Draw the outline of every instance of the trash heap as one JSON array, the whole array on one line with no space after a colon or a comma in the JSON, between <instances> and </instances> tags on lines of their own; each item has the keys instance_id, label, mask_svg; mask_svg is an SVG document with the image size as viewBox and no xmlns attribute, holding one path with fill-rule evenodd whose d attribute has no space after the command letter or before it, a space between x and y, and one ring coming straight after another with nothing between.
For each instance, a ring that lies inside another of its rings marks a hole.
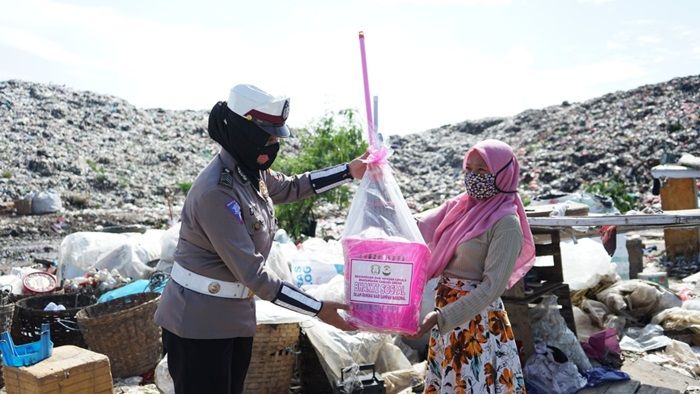
<instances>
[{"instance_id":1,"label":"trash heap","mask_svg":"<svg viewBox=\"0 0 700 394\"><path fill-rule=\"evenodd\" d=\"M160 329L151 321L171 266L180 226L176 225L167 230L147 230L141 233L78 232L63 237L57 261L38 261L34 267L15 268L1 277L0 322L11 339L4 342L15 347L30 345L38 349L48 332L54 350L62 346L74 346L108 356L114 387L118 390L173 390L160 344ZM655 247L644 248L647 279L624 280L619 276L621 256L610 255L595 237L561 242L565 281L570 285L575 323L575 333L562 316L555 296L544 296L529 312L535 351L522 360L529 392L567 393L579 388L630 378L620 369L625 361L640 359L662 365L691 378L700 376L700 359L697 354L700 343L700 272L679 280L662 274L664 254ZM363 331L343 332L316 319L312 319L257 299L258 333L255 338L251 372L246 382L247 393L283 389L298 393L320 393L382 386L388 393L421 391L424 377L427 338L412 341L395 334ZM276 235L267 264L281 277L320 299L344 302L344 257L340 241L311 238L295 245L282 229ZM421 318L433 309L435 281L427 283L422 297ZM624 235L618 234L618 244L624 245ZM123 332L138 333L125 338Z\"/></svg>"}]
</instances>

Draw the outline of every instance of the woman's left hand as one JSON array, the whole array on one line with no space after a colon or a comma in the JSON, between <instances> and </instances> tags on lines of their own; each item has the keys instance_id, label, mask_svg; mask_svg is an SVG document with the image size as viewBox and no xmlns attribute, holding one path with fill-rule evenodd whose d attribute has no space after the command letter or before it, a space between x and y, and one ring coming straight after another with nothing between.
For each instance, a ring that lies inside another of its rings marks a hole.
<instances>
[{"instance_id":1,"label":"woman's left hand","mask_svg":"<svg viewBox=\"0 0 700 394\"><path fill-rule=\"evenodd\" d=\"M417 333L413 335L406 335L405 337L409 339L419 339L427 333L437 324L438 320L438 311L432 311L425 316L419 328Z\"/></svg>"},{"instance_id":2,"label":"woman's left hand","mask_svg":"<svg viewBox=\"0 0 700 394\"><path fill-rule=\"evenodd\" d=\"M349 163L349 170L352 177L359 180L363 178L365 172L367 167L367 163L366 160L369 154L369 151L366 151L363 155L353 160Z\"/></svg>"}]
</instances>

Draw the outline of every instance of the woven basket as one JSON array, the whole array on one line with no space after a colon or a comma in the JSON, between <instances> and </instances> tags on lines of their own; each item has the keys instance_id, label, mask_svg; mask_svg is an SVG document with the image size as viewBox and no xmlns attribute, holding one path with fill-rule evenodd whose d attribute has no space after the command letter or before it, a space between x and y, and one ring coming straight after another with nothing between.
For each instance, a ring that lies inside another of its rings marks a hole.
<instances>
[{"instance_id":1,"label":"woven basket","mask_svg":"<svg viewBox=\"0 0 700 394\"><path fill-rule=\"evenodd\" d=\"M0 332L10 331L12 324L15 305L14 303L8 303L10 304L0 305Z\"/></svg>"},{"instance_id":2,"label":"woven basket","mask_svg":"<svg viewBox=\"0 0 700 394\"><path fill-rule=\"evenodd\" d=\"M311 342L306 334L300 332L299 341L299 349L300 353L298 369L301 386L304 393L325 394L333 394L334 391L322 367L317 354Z\"/></svg>"},{"instance_id":3,"label":"woven basket","mask_svg":"<svg viewBox=\"0 0 700 394\"><path fill-rule=\"evenodd\" d=\"M113 378L121 378L139 375L149 371L155 367L162 355L161 329L154 321L154 314L160 299L160 293L147 292L134 294L122 297L103 303L99 303L80 310L77 315L78 323L90 350L109 356Z\"/></svg>"},{"instance_id":4,"label":"woven basket","mask_svg":"<svg viewBox=\"0 0 700 394\"><path fill-rule=\"evenodd\" d=\"M81 309L95 303L95 297L83 294L51 294L34 296L22 299L15 303L15 311L12 326L12 337L16 344L23 344L38 341L41 336L41 323L50 323L51 340L55 347L66 345L74 345L79 347L86 348L86 344L78 327L75 315ZM65 306L67 310L59 311L44 311L44 307L51 302Z\"/></svg>"},{"instance_id":5,"label":"woven basket","mask_svg":"<svg viewBox=\"0 0 700 394\"><path fill-rule=\"evenodd\" d=\"M288 393L294 369L299 333L299 327L297 323L287 323L285 324L272 324L258 325L254 339L251 360L246 379L244 389L244 393L266 393L271 394Z\"/></svg>"},{"instance_id":6,"label":"woven basket","mask_svg":"<svg viewBox=\"0 0 700 394\"><path fill-rule=\"evenodd\" d=\"M3 305L0 306L0 332L10 331L12 325L12 321L15 307L14 302L9 304ZM2 373L2 363L0 363L0 387L4 387L4 377Z\"/></svg>"}]
</instances>

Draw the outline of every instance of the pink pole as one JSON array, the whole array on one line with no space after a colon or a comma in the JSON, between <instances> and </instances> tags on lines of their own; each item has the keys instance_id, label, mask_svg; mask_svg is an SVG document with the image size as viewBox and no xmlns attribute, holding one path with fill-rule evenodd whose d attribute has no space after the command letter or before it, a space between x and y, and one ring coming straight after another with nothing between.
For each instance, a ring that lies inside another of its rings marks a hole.
<instances>
[{"instance_id":1,"label":"pink pole","mask_svg":"<svg viewBox=\"0 0 700 394\"><path fill-rule=\"evenodd\" d=\"M366 56L364 41L364 33L360 30L359 36L361 55L362 68L363 74L364 92L366 108L367 118L367 124L368 134L370 145L376 148L376 139L375 132L373 124L373 120L370 97Z\"/></svg>"}]
</instances>

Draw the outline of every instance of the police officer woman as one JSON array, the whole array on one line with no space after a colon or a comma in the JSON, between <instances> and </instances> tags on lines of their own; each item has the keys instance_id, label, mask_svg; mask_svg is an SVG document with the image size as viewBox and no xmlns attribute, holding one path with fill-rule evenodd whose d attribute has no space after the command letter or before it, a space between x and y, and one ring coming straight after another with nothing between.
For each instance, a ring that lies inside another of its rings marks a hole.
<instances>
[{"instance_id":1,"label":"police officer woman","mask_svg":"<svg viewBox=\"0 0 700 394\"><path fill-rule=\"evenodd\" d=\"M181 226L171 278L163 293L154 319L163 329L162 339L176 393L242 393L251 354L256 325L254 294L278 305L306 315L315 316L339 329L353 329L337 312L346 306L334 302L318 300L277 277L266 265L276 230L273 203L290 203L363 177L366 167L361 157L348 163L291 177L269 170L279 150L279 138L289 137L290 133L285 123L289 110L289 100L285 97L275 97L251 85L236 85L231 89L228 102L219 102L211 109L208 128L210 137L222 146L220 152L198 176L187 195L181 215Z\"/></svg>"}]
</instances>

